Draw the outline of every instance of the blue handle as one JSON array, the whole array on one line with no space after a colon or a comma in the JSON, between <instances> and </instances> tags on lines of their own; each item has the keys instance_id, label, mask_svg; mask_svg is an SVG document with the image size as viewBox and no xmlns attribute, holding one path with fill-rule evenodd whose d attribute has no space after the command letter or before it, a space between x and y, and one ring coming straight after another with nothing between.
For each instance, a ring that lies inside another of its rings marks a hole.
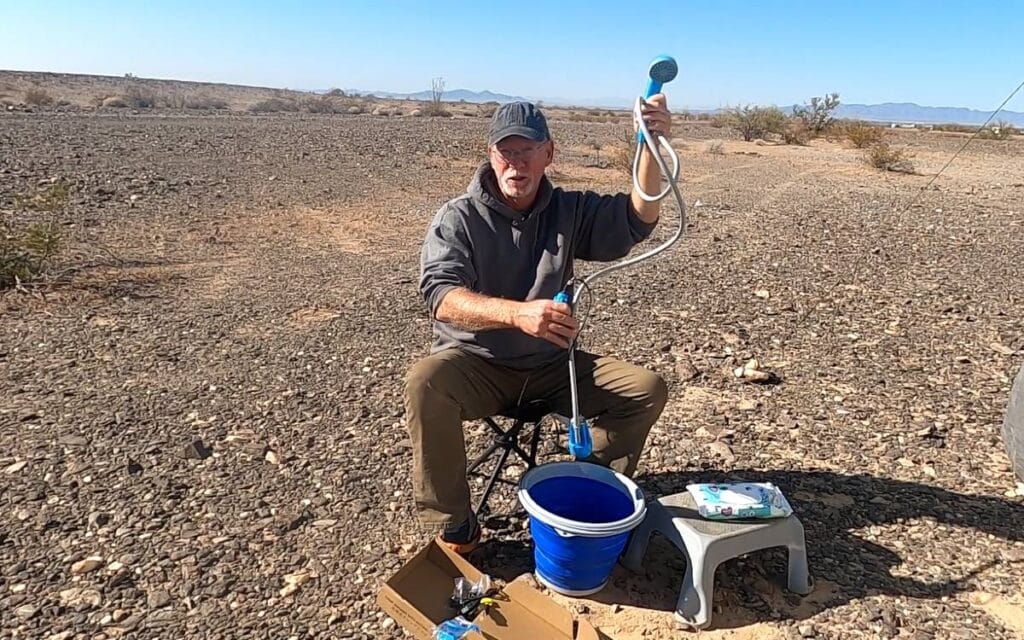
<instances>
[{"instance_id":1,"label":"blue handle","mask_svg":"<svg viewBox=\"0 0 1024 640\"><path fill-rule=\"evenodd\" d=\"M568 446L569 452L575 460L583 460L591 456L593 447L592 439L590 433L586 420L581 420L580 425L574 421L570 421L569 428Z\"/></svg>"},{"instance_id":2,"label":"blue handle","mask_svg":"<svg viewBox=\"0 0 1024 640\"><path fill-rule=\"evenodd\" d=\"M568 293L565 291L559 291L554 298L555 302L567 304L571 304L571 300Z\"/></svg>"},{"instance_id":3,"label":"blue handle","mask_svg":"<svg viewBox=\"0 0 1024 640\"><path fill-rule=\"evenodd\" d=\"M651 77L648 82L646 90L644 94L644 98L649 98L654 95L661 92L662 86L663 88L663 83Z\"/></svg>"}]
</instances>

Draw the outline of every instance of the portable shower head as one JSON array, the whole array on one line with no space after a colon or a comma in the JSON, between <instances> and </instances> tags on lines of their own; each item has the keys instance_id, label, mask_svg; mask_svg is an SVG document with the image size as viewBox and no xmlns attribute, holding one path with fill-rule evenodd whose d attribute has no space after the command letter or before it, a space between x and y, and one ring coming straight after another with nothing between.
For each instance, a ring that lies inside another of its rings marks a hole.
<instances>
[{"instance_id":1,"label":"portable shower head","mask_svg":"<svg viewBox=\"0 0 1024 640\"><path fill-rule=\"evenodd\" d=\"M644 97L647 98L660 92L663 84L667 83L675 79L678 72L678 66L675 60L669 56L659 56L653 60L649 68L649 80Z\"/></svg>"}]
</instances>

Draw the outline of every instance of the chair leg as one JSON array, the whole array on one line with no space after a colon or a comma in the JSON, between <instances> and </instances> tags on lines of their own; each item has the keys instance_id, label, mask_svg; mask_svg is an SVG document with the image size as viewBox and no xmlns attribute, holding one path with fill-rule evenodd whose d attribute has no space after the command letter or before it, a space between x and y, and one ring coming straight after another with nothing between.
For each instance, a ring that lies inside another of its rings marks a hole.
<instances>
[{"instance_id":1,"label":"chair leg","mask_svg":"<svg viewBox=\"0 0 1024 640\"><path fill-rule=\"evenodd\" d=\"M482 507L486 504L489 497L492 492L497 481L504 468L504 466L511 451L510 448L504 447L497 463L494 468L487 484L475 510L478 514Z\"/></svg>"},{"instance_id":2,"label":"chair leg","mask_svg":"<svg viewBox=\"0 0 1024 640\"><path fill-rule=\"evenodd\" d=\"M536 457L542 431L542 420L533 424L533 432L530 443L530 451L528 463L529 468L536 466Z\"/></svg>"},{"instance_id":3,"label":"chair leg","mask_svg":"<svg viewBox=\"0 0 1024 640\"><path fill-rule=\"evenodd\" d=\"M498 448L502 446L501 441L495 441L478 457L474 460L467 470L467 474L472 474L484 462L491 457Z\"/></svg>"}]
</instances>

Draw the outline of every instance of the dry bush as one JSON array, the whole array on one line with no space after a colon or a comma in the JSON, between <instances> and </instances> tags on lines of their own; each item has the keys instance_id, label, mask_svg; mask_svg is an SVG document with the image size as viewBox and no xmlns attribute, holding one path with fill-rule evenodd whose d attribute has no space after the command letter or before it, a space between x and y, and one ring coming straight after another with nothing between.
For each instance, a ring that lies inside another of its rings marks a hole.
<instances>
[{"instance_id":1,"label":"dry bush","mask_svg":"<svg viewBox=\"0 0 1024 640\"><path fill-rule=\"evenodd\" d=\"M446 109L442 103L430 102L420 108L421 114L425 116L444 117L451 117L452 113Z\"/></svg>"},{"instance_id":2,"label":"dry bush","mask_svg":"<svg viewBox=\"0 0 1024 640\"><path fill-rule=\"evenodd\" d=\"M30 283L46 273L63 245L63 237L59 226L55 220L55 215L67 205L69 193L66 183L59 181L50 184L45 190L30 196L15 196L15 207L20 210L50 213L50 221L33 223L19 229L10 219L0 220L0 289L15 287Z\"/></svg>"},{"instance_id":3,"label":"dry bush","mask_svg":"<svg viewBox=\"0 0 1024 640\"><path fill-rule=\"evenodd\" d=\"M136 84L130 85L124 96L124 100L131 106L135 108L151 108L156 106L157 100L156 96L153 91Z\"/></svg>"},{"instance_id":4,"label":"dry bush","mask_svg":"<svg viewBox=\"0 0 1024 640\"><path fill-rule=\"evenodd\" d=\"M343 105L330 95L320 96L311 95L304 98L301 103L301 108L310 113L326 113L331 114L340 112L344 109Z\"/></svg>"},{"instance_id":5,"label":"dry bush","mask_svg":"<svg viewBox=\"0 0 1024 640\"><path fill-rule=\"evenodd\" d=\"M45 90L37 87L29 89L24 92L24 102L29 105L36 106L47 106L53 104L54 100L52 96Z\"/></svg>"},{"instance_id":6,"label":"dry bush","mask_svg":"<svg viewBox=\"0 0 1024 640\"><path fill-rule=\"evenodd\" d=\"M1019 133L1018 129L1008 122L1000 120L990 126L983 129L979 132L978 137L982 139L1001 140L1006 140Z\"/></svg>"},{"instance_id":7,"label":"dry bush","mask_svg":"<svg viewBox=\"0 0 1024 640\"><path fill-rule=\"evenodd\" d=\"M300 110L293 100L288 99L276 98L271 98L256 102L248 107L248 111L254 113L296 112Z\"/></svg>"},{"instance_id":8,"label":"dry bush","mask_svg":"<svg viewBox=\"0 0 1024 640\"><path fill-rule=\"evenodd\" d=\"M228 108L228 102L222 99L205 96L189 96L185 101L184 108L188 109L205 110L222 110Z\"/></svg>"},{"instance_id":9,"label":"dry bush","mask_svg":"<svg viewBox=\"0 0 1024 640\"><path fill-rule=\"evenodd\" d=\"M104 107L119 108L125 108L129 106L123 97L119 96L110 96L102 99L100 104Z\"/></svg>"},{"instance_id":10,"label":"dry bush","mask_svg":"<svg viewBox=\"0 0 1024 640\"><path fill-rule=\"evenodd\" d=\"M613 145L604 145L602 148L608 149L607 157L609 166L615 169L629 173L631 173L636 151L636 133L631 126L622 129Z\"/></svg>"},{"instance_id":11,"label":"dry bush","mask_svg":"<svg viewBox=\"0 0 1024 640\"><path fill-rule=\"evenodd\" d=\"M782 137L785 144L790 145L807 145L811 137L811 133L803 119L790 117L785 120L782 129Z\"/></svg>"},{"instance_id":12,"label":"dry bush","mask_svg":"<svg viewBox=\"0 0 1024 640\"><path fill-rule=\"evenodd\" d=\"M764 139L769 133L782 133L785 117L781 110L774 106L764 107L747 105L742 107L736 107L728 110L725 115L726 121L730 127L739 132L745 141L750 141L756 138Z\"/></svg>"},{"instance_id":13,"label":"dry bush","mask_svg":"<svg viewBox=\"0 0 1024 640\"><path fill-rule=\"evenodd\" d=\"M937 124L933 126L934 130L946 132L967 133L974 133L977 127L973 127L965 125L947 123L942 124Z\"/></svg>"},{"instance_id":14,"label":"dry bush","mask_svg":"<svg viewBox=\"0 0 1024 640\"><path fill-rule=\"evenodd\" d=\"M719 155L724 154L724 144L722 140L713 139L705 142L703 146L703 151L710 154Z\"/></svg>"},{"instance_id":15,"label":"dry bush","mask_svg":"<svg viewBox=\"0 0 1024 640\"><path fill-rule=\"evenodd\" d=\"M915 169L910 158L903 149L892 148L887 142L881 141L869 147L865 153L865 160L872 167L889 171L908 173L914 173Z\"/></svg>"},{"instance_id":16,"label":"dry bush","mask_svg":"<svg viewBox=\"0 0 1024 640\"><path fill-rule=\"evenodd\" d=\"M486 118L492 118L497 109L499 105L498 102L488 102L478 105L478 116Z\"/></svg>"},{"instance_id":17,"label":"dry bush","mask_svg":"<svg viewBox=\"0 0 1024 640\"><path fill-rule=\"evenodd\" d=\"M793 116L804 121L813 136L820 136L834 123L833 113L840 103L839 94L834 92L821 98L813 96L807 104L793 107Z\"/></svg>"},{"instance_id":18,"label":"dry bush","mask_svg":"<svg viewBox=\"0 0 1024 640\"><path fill-rule=\"evenodd\" d=\"M862 149L868 148L882 141L882 128L858 121L854 121L846 124L842 129L843 136L852 143L855 148Z\"/></svg>"}]
</instances>

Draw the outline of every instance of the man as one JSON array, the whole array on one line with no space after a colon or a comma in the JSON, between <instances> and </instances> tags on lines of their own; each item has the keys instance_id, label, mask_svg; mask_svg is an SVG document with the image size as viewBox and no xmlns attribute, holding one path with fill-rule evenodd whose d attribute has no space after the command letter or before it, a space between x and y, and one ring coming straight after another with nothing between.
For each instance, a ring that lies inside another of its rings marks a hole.
<instances>
[{"instance_id":1,"label":"man","mask_svg":"<svg viewBox=\"0 0 1024 640\"><path fill-rule=\"evenodd\" d=\"M544 173L553 160L554 146L543 114L533 103L519 102L503 105L494 113L489 134L488 162L479 167L467 193L443 205L430 224L422 250L420 287L433 318L435 341L430 355L413 366L406 379L406 417L413 447L414 495L421 522L441 528L440 541L462 555L474 549L480 538L480 527L471 509L462 421L491 416L526 402L543 399L562 415L571 415L566 350L580 328L569 306L552 300L573 275L573 259L609 261L621 258L652 232L659 218L659 204L645 201L636 194L605 195L554 188ZM631 476L648 434L664 406L668 395L663 379L648 370L607 357L577 351L579 412L592 421L593 454L590 460ZM650 132L670 137L671 120L663 94L649 98L642 111ZM661 191L661 173L646 147L641 157L639 175L644 192Z\"/></svg>"}]
</instances>

